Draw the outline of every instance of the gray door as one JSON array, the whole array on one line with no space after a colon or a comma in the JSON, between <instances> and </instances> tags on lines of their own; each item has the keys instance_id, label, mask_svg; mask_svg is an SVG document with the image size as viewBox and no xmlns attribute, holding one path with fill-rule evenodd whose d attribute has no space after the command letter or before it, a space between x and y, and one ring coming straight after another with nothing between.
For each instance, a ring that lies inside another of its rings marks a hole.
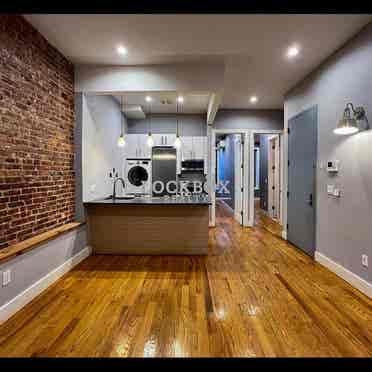
<instances>
[{"instance_id":1,"label":"gray door","mask_svg":"<svg viewBox=\"0 0 372 372\"><path fill-rule=\"evenodd\" d=\"M315 250L315 205L316 201L315 192L317 149L317 108L316 106L301 113L295 117L289 120L288 125L289 130L288 139L288 186L287 235L287 239L310 256L314 256Z\"/></svg>"}]
</instances>

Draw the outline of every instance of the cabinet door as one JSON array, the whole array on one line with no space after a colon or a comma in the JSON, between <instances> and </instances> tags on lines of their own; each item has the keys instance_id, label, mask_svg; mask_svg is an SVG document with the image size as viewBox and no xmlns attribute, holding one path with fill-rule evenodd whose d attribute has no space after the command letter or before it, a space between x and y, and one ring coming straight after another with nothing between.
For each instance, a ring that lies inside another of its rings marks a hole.
<instances>
[{"instance_id":1,"label":"cabinet door","mask_svg":"<svg viewBox=\"0 0 372 372\"><path fill-rule=\"evenodd\" d=\"M138 134L138 157L143 158L150 158L151 156L151 149L148 145L147 143L148 135L146 134Z\"/></svg>"},{"instance_id":2,"label":"cabinet door","mask_svg":"<svg viewBox=\"0 0 372 372\"><path fill-rule=\"evenodd\" d=\"M174 143L176 138L176 134L166 134L164 135L165 145L168 146L174 146Z\"/></svg>"},{"instance_id":3,"label":"cabinet door","mask_svg":"<svg viewBox=\"0 0 372 372\"><path fill-rule=\"evenodd\" d=\"M204 138L206 137L198 136L194 136L193 139L193 158L196 159L204 159L205 149L205 143Z\"/></svg>"},{"instance_id":4,"label":"cabinet door","mask_svg":"<svg viewBox=\"0 0 372 372\"><path fill-rule=\"evenodd\" d=\"M181 150L182 154L182 160L188 160L193 159L193 137L189 136L185 136L181 138L182 144Z\"/></svg>"},{"instance_id":5,"label":"cabinet door","mask_svg":"<svg viewBox=\"0 0 372 372\"><path fill-rule=\"evenodd\" d=\"M164 135L162 134L152 134L152 135L154 142L154 146L162 146L163 144L164 139L163 141L163 139Z\"/></svg>"},{"instance_id":6,"label":"cabinet door","mask_svg":"<svg viewBox=\"0 0 372 372\"><path fill-rule=\"evenodd\" d=\"M126 158L134 158L138 157L138 141L137 134L128 134L125 136L126 140L126 144L124 149Z\"/></svg>"}]
</instances>

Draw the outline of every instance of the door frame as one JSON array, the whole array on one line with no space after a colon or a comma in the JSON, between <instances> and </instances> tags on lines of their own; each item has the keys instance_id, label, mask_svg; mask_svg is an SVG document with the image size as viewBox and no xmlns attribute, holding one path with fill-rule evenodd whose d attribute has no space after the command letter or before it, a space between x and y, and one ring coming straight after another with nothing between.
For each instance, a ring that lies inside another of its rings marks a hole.
<instances>
[{"instance_id":1,"label":"door frame","mask_svg":"<svg viewBox=\"0 0 372 372\"><path fill-rule=\"evenodd\" d=\"M230 128L222 129L211 128L208 136L210 139L209 148L210 160L211 165L209 175L210 173L209 181L210 187L211 203L212 203L210 211L210 227L216 227L216 191L215 193L216 185L216 134L241 134L243 137L243 160L244 170L248 168L244 165L249 163L249 159L250 155L249 151L250 145L250 134L251 130L243 129L228 129ZM243 174L243 203L242 207L243 213L243 222L242 226L252 226L252 221L249 220L249 182L250 174L246 170Z\"/></svg>"},{"instance_id":2,"label":"door frame","mask_svg":"<svg viewBox=\"0 0 372 372\"><path fill-rule=\"evenodd\" d=\"M239 210L243 211L243 193L244 189L243 187L244 169L240 166L242 163L242 155L244 155L244 139L242 142L242 134L240 134L240 138L237 142L236 138L234 141L234 217L237 222L241 224L243 223L242 216ZM236 191L239 190L239 197L237 197ZM243 191L240 190L243 188Z\"/></svg>"},{"instance_id":3,"label":"door frame","mask_svg":"<svg viewBox=\"0 0 372 372\"><path fill-rule=\"evenodd\" d=\"M251 144L249 148L249 159L250 157L249 166L249 179L251 180L249 183L249 216L248 218L251 224L248 226L254 226L254 135L266 134L279 135L280 149L280 164L282 165L283 163L284 148L283 144L284 130L250 130L250 139L249 143ZM279 191L280 198L280 216L279 221L282 226L283 224L283 184L284 186L283 177L283 166L280 166L280 193Z\"/></svg>"},{"instance_id":4,"label":"door frame","mask_svg":"<svg viewBox=\"0 0 372 372\"><path fill-rule=\"evenodd\" d=\"M281 170L282 164L280 160L280 148L281 150L280 135L273 135L268 138L269 142L268 152L269 150L268 159L268 172L269 170L268 179L268 202L269 208L268 212L270 217L275 221L280 221L281 207L281 192L282 188L280 184L281 180ZM276 212L276 217L273 216L273 209L269 207L274 204L275 200L275 208L279 213ZM272 145L272 141L275 141L275 148L273 152ZM275 167L274 172L272 172L272 168L273 164ZM274 192L272 187L274 186Z\"/></svg>"}]
</instances>

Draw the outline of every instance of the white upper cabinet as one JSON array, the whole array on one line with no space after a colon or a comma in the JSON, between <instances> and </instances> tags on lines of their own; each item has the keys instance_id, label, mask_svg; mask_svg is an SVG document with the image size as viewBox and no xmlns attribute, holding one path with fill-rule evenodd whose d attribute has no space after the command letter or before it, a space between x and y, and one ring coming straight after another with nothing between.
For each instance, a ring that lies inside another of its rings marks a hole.
<instances>
[{"instance_id":1,"label":"white upper cabinet","mask_svg":"<svg viewBox=\"0 0 372 372\"><path fill-rule=\"evenodd\" d=\"M149 147L147 143L148 137L148 135L146 134L138 134L138 157L143 158L151 158L151 147Z\"/></svg>"},{"instance_id":2,"label":"white upper cabinet","mask_svg":"<svg viewBox=\"0 0 372 372\"><path fill-rule=\"evenodd\" d=\"M206 149L207 137L205 136L184 136L186 137L182 137L182 158L183 160L194 159L204 159L206 153Z\"/></svg>"},{"instance_id":3,"label":"white upper cabinet","mask_svg":"<svg viewBox=\"0 0 372 372\"><path fill-rule=\"evenodd\" d=\"M166 146L174 146L175 141L176 137L176 134L175 134L171 133L173 134L168 134L164 135L165 143Z\"/></svg>"},{"instance_id":4,"label":"white upper cabinet","mask_svg":"<svg viewBox=\"0 0 372 372\"><path fill-rule=\"evenodd\" d=\"M163 139L164 135L162 134L152 134L152 135L154 142L154 146L162 146L163 144L164 139L163 141Z\"/></svg>"},{"instance_id":5,"label":"white upper cabinet","mask_svg":"<svg viewBox=\"0 0 372 372\"><path fill-rule=\"evenodd\" d=\"M199 137L193 137L193 158L196 159L204 159L205 155L205 141L207 137L197 136Z\"/></svg>"},{"instance_id":6,"label":"white upper cabinet","mask_svg":"<svg viewBox=\"0 0 372 372\"><path fill-rule=\"evenodd\" d=\"M138 156L138 141L137 134L128 134L125 136L126 142L125 147L124 149L126 158L137 158Z\"/></svg>"},{"instance_id":7,"label":"white upper cabinet","mask_svg":"<svg viewBox=\"0 0 372 372\"><path fill-rule=\"evenodd\" d=\"M154 141L154 146L173 146L176 138L176 134L152 134Z\"/></svg>"},{"instance_id":8,"label":"white upper cabinet","mask_svg":"<svg viewBox=\"0 0 372 372\"><path fill-rule=\"evenodd\" d=\"M151 149L147 144L147 134L127 134L126 137L126 141L125 152L126 158L150 158L151 156Z\"/></svg>"},{"instance_id":9,"label":"white upper cabinet","mask_svg":"<svg viewBox=\"0 0 372 372\"><path fill-rule=\"evenodd\" d=\"M182 160L186 160L193 159L193 137L189 136L185 136L181 138L182 146L181 150L182 156Z\"/></svg>"}]
</instances>

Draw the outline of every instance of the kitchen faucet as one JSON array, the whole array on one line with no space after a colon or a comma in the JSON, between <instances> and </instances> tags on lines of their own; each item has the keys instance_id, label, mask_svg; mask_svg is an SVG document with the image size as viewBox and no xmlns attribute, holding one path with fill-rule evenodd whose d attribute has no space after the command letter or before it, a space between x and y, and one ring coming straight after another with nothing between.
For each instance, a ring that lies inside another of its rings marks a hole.
<instances>
[{"instance_id":1,"label":"kitchen faucet","mask_svg":"<svg viewBox=\"0 0 372 372\"><path fill-rule=\"evenodd\" d=\"M125 189L125 182L123 178L119 177L118 178L118 173L115 174L115 168L113 168L113 172L110 172L110 178L114 178L113 187L113 191L112 198L115 199L116 197L116 182L120 180L124 189Z\"/></svg>"}]
</instances>

